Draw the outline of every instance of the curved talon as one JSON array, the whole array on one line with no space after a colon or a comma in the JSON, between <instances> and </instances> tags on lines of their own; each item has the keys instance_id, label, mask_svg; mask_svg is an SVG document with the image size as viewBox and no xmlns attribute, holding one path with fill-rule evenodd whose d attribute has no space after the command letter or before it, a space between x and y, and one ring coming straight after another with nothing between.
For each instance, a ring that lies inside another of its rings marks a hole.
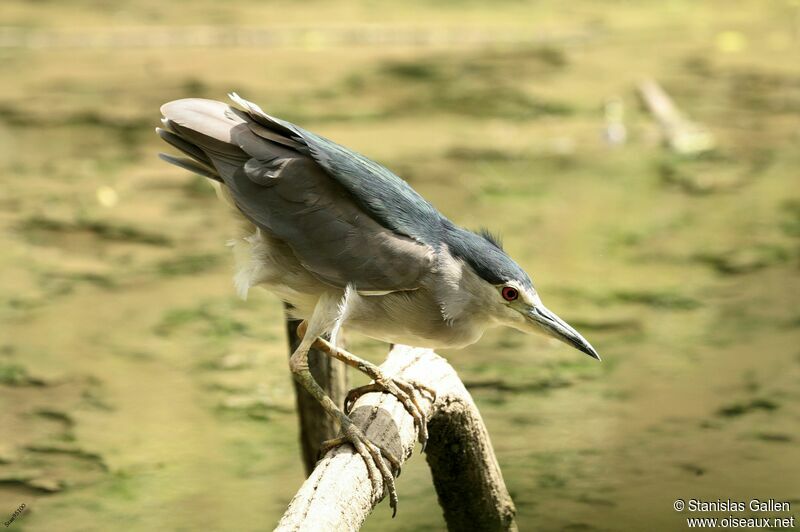
<instances>
[{"instance_id":1,"label":"curved talon","mask_svg":"<svg viewBox=\"0 0 800 532\"><path fill-rule=\"evenodd\" d=\"M373 392L384 392L394 395L412 417L418 432L418 438L421 444L421 450L424 451L428 440L427 421L415 391L419 391L420 395L425 392L431 395L431 402L435 401L435 391L429 387L416 382L411 382L396 378L379 375L375 382L350 390L345 399L345 412L349 413L357 400L365 394Z\"/></svg>"},{"instance_id":2,"label":"curved talon","mask_svg":"<svg viewBox=\"0 0 800 532\"><path fill-rule=\"evenodd\" d=\"M396 515L398 499L394 478L391 471L387 466L383 458L383 450L373 443L364 437L363 442L369 453L372 459L378 468L381 474L383 480L380 495L388 492L390 500L390 507L393 511L393 517Z\"/></svg>"},{"instance_id":3,"label":"curved talon","mask_svg":"<svg viewBox=\"0 0 800 532\"><path fill-rule=\"evenodd\" d=\"M414 391L416 391L422 396L424 392L430 396L428 398L432 404L436 402L436 391L432 388L417 381L406 381L398 379L395 382L408 393L418 410L422 413L422 408L418 401ZM428 439L427 422L425 422L420 429L419 439L421 444L421 453L425 451Z\"/></svg>"},{"instance_id":4,"label":"curved talon","mask_svg":"<svg viewBox=\"0 0 800 532\"><path fill-rule=\"evenodd\" d=\"M375 470L383 477L383 471L380 470L370 450L366 444L366 439L360 431L351 424L349 430L345 430L347 441L352 444L357 453L361 456L365 463L370 481L372 485L372 491L373 497L379 497L383 494L385 478L378 479L378 475Z\"/></svg>"},{"instance_id":5,"label":"curved talon","mask_svg":"<svg viewBox=\"0 0 800 532\"><path fill-rule=\"evenodd\" d=\"M428 396L428 400L432 403L436 403L437 393L435 389L427 385L415 380L407 380L406 382L409 384L420 393L425 392Z\"/></svg>"},{"instance_id":6,"label":"curved talon","mask_svg":"<svg viewBox=\"0 0 800 532\"><path fill-rule=\"evenodd\" d=\"M340 436L321 442L318 452L317 459L318 460L322 459L325 455L329 451L334 448L349 442L347 438L343 436Z\"/></svg>"},{"instance_id":7,"label":"curved talon","mask_svg":"<svg viewBox=\"0 0 800 532\"><path fill-rule=\"evenodd\" d=\"M383 496L387 491L390 499L390 506L393 511L392 517L396 516L398 499L394 480L395 476L386 463L390 464L392 469L397 471L396 477L400 475L401 463L390 451L370 441L366 436L356 425L350 423L342 425L343 435L323 442L320 447L320 457L333 448L349 442L365 462L370 480L373 488L373 495L377 497ZM381 475L379 480L376 471Z\"/></svg>"},{"instance_id":8,"label":"curved talon","mask_svg":"<svg viewBox=\"0 0 800 532\"><path fill-rule=\"evenodd\" d=\"M384 388L375 382L369 384L357 387L349 391L346 396L344 402L344 411L347 415L350 413L355 402L362 396L368 393L377 392L383 392Z\"/></svg>"},{"instance_id":9,"label":"curved talon","mask_svg":"<svg viewBox=\"0 0 800 532\"><path fill-rule=\"evenodd\" d=\"M323 441L320 446L319 455L321 459L328 451L334 448L347 443L352 443L350 438L344 435L338 437ZM393 468L399 470L401 469L401 465L398 459L391 452L384 448L376 445L376 446L381 452L384 458L391 464Z\"/></svg>"}]
</instances>

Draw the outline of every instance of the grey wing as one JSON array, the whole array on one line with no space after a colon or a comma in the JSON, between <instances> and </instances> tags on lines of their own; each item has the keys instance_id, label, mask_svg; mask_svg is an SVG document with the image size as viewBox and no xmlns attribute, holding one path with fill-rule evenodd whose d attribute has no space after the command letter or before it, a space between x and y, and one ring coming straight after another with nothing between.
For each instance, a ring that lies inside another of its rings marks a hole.
<instances>
[{"instance_id":1,"label":"grey wing","mask_svg":"<svg viewBox=\"0 0 800 532\"><path fill-rule=\"evenodd\" d=\"M158 131L162 138L188 155L189 159L174 158L170 161L221 181L228 190L238 209L256 225L289 245L303 266L326 283L340 288L352 283L359 292L386 292L417 289L422 276L431 266L434 256L431 248L381 225L362 208L349 191L329 175L307 152L304 145L291 137L269 129L222 103L208 100L188 99L169 103L162 107L167 129Z\"/></svg>"},{"instance_id":2,"label":"grey wing","mask_svg":"<svg viewBox=\"0 0 800 532\"><path fill-rule=\"evenodd\" d=\"M294 124L266 114L259 106L232 93L230 97L247 115L248 119L257 123L272 134L291 139L323 168L334 179L357 198L360 205L377 221L384 226L419 241L433 245L438 241L437 232L441 230L442 218L437 209L421 196L406 182L386 168L362 155Z\"/></svg>"}]
</instances>

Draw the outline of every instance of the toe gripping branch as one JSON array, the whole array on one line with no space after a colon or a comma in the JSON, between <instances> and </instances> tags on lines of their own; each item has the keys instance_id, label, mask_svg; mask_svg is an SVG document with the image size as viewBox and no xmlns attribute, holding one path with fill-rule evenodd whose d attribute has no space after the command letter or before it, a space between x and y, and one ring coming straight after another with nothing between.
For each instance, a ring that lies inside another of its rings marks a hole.
<instances>
[{"instance_id":1,"label":"toe gripping branch","mask_svg":"<svg viewBox=\"0 0 800 532\"><path fill-rule=\"evenodd\" d=\"M373 489L373 496L379 499L388 493L394 518L397 511L398 498L394 479L401 474L401 461L383 445L379 445L367 438L364 432L350 417L354 405L362 397L371 393L386 393L396 398L412 418L418 439L424 452L428 439L427 419L421 399L426 399L433 405L437 396L433 388L421 383L387 375L381 368L349 352L334 345L322 338L316 338L313 347L372 377L373 383L351 390L345 399L344 412L337 410L329 412L337 417L341 425L341 435L334 439L323 442L320 451L320 456L348 442L364 460ZM303 338L306 331L305 320L297 328L298 337Z\"/></svg>"},{"instance_id":2,"label":"toe gripping branch","mask_svg":"<svg viewBox=\"0 0 800 532\"><path fill-rule=\"evenodd\" d=\"M413 418L418 439L423 453L428 441L427 418L422 405L417 396L417 390L424 391L431 405L435 402L436 395L433 389L419 383L411 383L401 379L386 376L380 373L374 382L351 390L345 400L345 416L347 420L342 425L343 436L323 442L320 455L324 455L329 450L345 443L351 443L360 455L365 458L371 479L375 483L370 464L363 450L366 450L384 479L385 490L379 487L381 495L388 493L393 513L392 517L396 516L398 499L394 479L401 475L401 461L384 446L373 444L349 418L355 404L362 397L371 393L393 395ZM388 470L381 457L388 461L392 469Z\"/></svg>"},{"instance_id":3,"label":"toe gripping branch","mask_svg":"<svg viewBox=\"0 0 800 532\"><path fill-rule=\"evenodd\" d=\"M411 455L411 451L420 433L416 420L399 398L385 391L394 385L418 408L421 419L428 420L431 432L430 443L426 450L426 458L449 530L516 530L515 509L505 485L484 424L471 396L447 361L430 350L396 345L377 375L369 362L357 369L376 376L371 384L351 392L347 400L347 413L336 414L342 425L342 435L326 444L325 453L293 499L275 530L283 532L302 530L358 530L387 490L394 510L397 504L393 475ZM341 360L353 355L336 349L331 354ZM351 360L348 365L359 367ZM433 401L429 391L437 398Z\"/></svg>"}]
</instances>

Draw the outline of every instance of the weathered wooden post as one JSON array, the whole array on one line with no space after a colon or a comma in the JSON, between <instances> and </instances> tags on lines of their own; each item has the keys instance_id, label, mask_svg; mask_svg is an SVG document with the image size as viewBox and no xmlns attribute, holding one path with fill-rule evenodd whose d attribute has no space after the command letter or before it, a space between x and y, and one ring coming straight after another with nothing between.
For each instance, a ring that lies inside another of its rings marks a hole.
<instances>
[{"instance_id":1,"label":"weathered wooden post","mask_svg":"<svg viewBox=\"0 0 800 532\"><path fill-rule=\"evenodd\" d=\"M447 361L430 350L397 345L381 367L387 374L422 383L436 390L438 396L433 404L423 395L420 402L429 421L428 461L445 519L450 530L516 531L515 508L504 483L487 431L475 404L454 370ZM318 463L293 499L277 527L278 531L314 531L325 530L348 531L358 530L380 499L372 495L372 488L363 459L347 444L328 452ZM374 392L364 395L356 401L350 416L372 441L386 448L403 461L409 458L417 436L413 420L402 405L390 394ZM401 495L400 520L404 510Z\"/></svg>"}]
</instances>

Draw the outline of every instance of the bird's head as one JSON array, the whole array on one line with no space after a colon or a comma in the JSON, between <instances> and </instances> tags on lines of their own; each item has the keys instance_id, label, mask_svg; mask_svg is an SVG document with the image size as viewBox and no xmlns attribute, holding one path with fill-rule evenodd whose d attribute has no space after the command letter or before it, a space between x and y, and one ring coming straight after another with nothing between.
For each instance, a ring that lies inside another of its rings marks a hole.
<instances>
[{"instance_id":1,"label":"bird's head","mask_svg":"<svg viewBox=\"0 0 800 532\"><path fill-rule=\"evenodd\" d=\"M478 234L462 230L447 240L451 253L466 264L474 274L473 278L478 285L474 291L480 294L480 304L485 308L489 318L495 322L528 333L544 334L563 342L600 361L600 356L587 340L572 327L544 306L529 276L517 263L506 254L497 238L484 230Z\"/></svg>"}]
</instances>

